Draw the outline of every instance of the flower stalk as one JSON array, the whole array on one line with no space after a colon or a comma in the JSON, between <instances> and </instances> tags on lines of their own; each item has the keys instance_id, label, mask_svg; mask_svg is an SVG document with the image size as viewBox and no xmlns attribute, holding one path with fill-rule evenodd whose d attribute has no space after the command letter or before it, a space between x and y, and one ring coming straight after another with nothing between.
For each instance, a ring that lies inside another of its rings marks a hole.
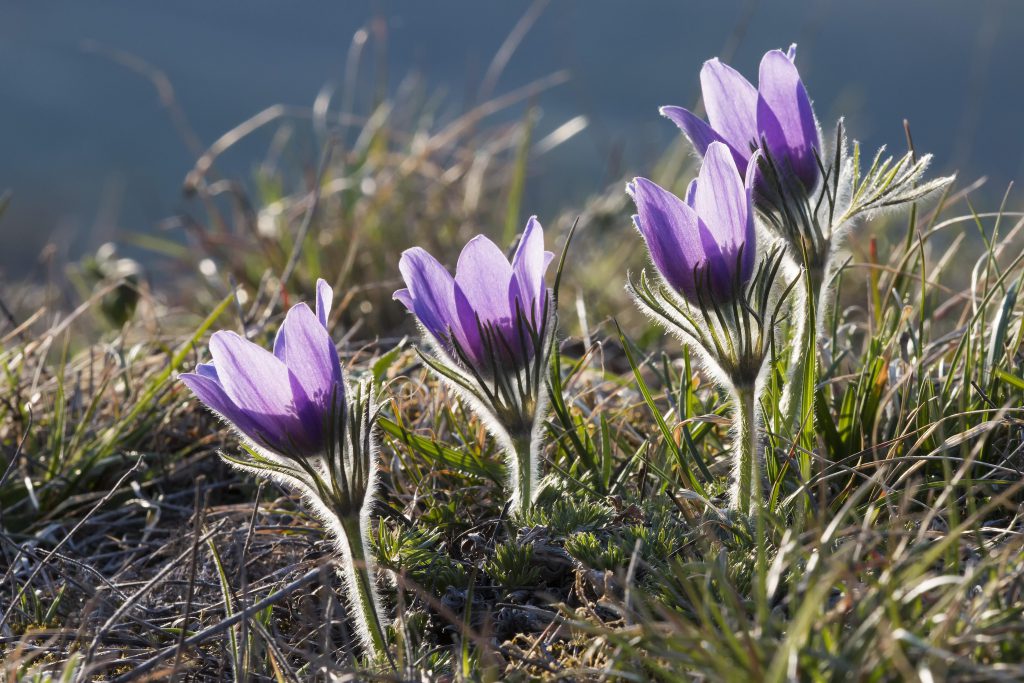
<instances>
[{"instance_id":1,"label":"flower stalk","mask_svg":"<svg viewBox=\"0 0 1024 683\"><path fill-rule=\"evenodd\" d=\"M737 471L734 477L734 490L731 496L736 502L736 508L743 515L750 515L761 503L761 483L762 460L761 437L757 416L757 405L758 393L753 385L736 386L733 399L736 416L734 422L736 429L734 448L738 456L736 459Z\"/></svg>"},{"instance_id":2,"label":"flower stalk","mask_svg":"<svg viewBox=\"0 0 1024 683\"><path fill-rule=\"evenodd\" d=\"M818 374L818 356L820 339L818 317L821 304L815 305L815 299L829 295L823 285L823 278L820 269L805 269L792 307L793 321L791 332L790 356L787 366L787 378L781 399L782 412L784 424L798 432L810 425L805 425L805 393L813 390Z\"/></svg>"},{"instance_id":3,"label":"flower stalk","mask_svg":"<svg viewBox=\"0 0 1024 683\"><path fill-rule=\"evenodd\" d=\"M800 294L790 307L795 320L791 328L791 351L788 380L782 403L786 425L794 435L802 429L813 429L813 410L809 416L803 413L819 374L818 358L825 340L824 315L835 294L829 282L841 266L843 238L856 224L879 214L921 199L952 182L952 176L921 182L931 158L929 154L917 159L910 151L899 159L882 156L884 150L879 150L868 170L861 172L859 146L855 143L850 154L843 123L840 119L828 154L816 155L822 178L810 193L786 174L786 159L775 156L762 139L765 151L758 160L760 184L754 203L763 222L783 241L791 263L801 271Z\"/></svg>"},{"instance_id":4,"label":"flower stalk","mask_svg":"<svg viewBox=\"0 0 1024 683\"><path fill-rule=\"evenodd\" d=\"M377 594L375 565L370 554L367 531L369 518L367 509L358 516L339 516L335 539L342 556L341 572L346 583L351 607L350 613L356 622L359 636L364 649L371 653L375 661L385 661L388 656L384 623L380 617L381 611Z\"/></svg>"},{"instance_id":5,"label":"flower stalk","mask_svg":"<svg viewBox=\"0 0 1024 683\"><path fill-rule=\"evenodd\" d=\"M537 483L537 469L533 452L534 441L530 433L511 436L511 442L508 447L511 452L508 461L514 464L515 489L512 504L513 509L520 511L525 511L532 505Z\"/></svg>"}]
</instances>

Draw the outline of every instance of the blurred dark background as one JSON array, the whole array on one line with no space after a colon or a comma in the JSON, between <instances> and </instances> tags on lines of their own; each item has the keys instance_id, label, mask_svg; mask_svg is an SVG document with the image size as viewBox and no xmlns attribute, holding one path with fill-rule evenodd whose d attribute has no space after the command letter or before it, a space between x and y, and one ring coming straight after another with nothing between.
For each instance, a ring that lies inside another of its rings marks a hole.
<instances>
[{"instance_id":1,"label":"blurred dark background","mask_svg":"<svg viewBox=\"0 0 1024 683\"><path fill-rule=\"evenodd\" d=\"M454 117L480 99L479 87L495 53L532 3L526 2L478 3L467 0L304 2L178 0L174 2L50 1L7 0L0 23L0 189L12 190L11 205L0 221L0 274L8 278L32 274L43 246L52 243L57 259L70 260L110 239L156 230L161 220L182 210L182 182L196 156L177 132L151 81L126 65L135 58L164 72L202 148L259 110L278 102L309 107L325 83L341 83L354 32L371 26L369 51L378 55L377 82L365 76L361 94L381 86L393 90L414 73L443 94L447 113ZM526 207L544 216L604 189L624 173L642 173L677 135L675 128L657 115L661 104L694 105L699 94L698 75L702 60L721 54L754 81L762 52L799 42L798 64L827 132L841 113L851 134L872 149L886 143L896 152L906 148L902 120L909 119L917 150L934 152L938 171L960 170L961 184L983 175L989 180L974 202L991 211L1024 164L1024 137L1020 132L1024 94L1024 3L992 0L881 0L804 2L555 0L547 4L517 48L492 89L497 95L564 68L572 75L566 83L541 94L537 139L576 116L586 116L588 127L531 171ZM246 178L266 152L269 135L241 144L217 163L222 173ZM313 164L319 152L311 141L305 152ZM522 106L498 115L521 118Z\"/></svg>"}]
</instances>

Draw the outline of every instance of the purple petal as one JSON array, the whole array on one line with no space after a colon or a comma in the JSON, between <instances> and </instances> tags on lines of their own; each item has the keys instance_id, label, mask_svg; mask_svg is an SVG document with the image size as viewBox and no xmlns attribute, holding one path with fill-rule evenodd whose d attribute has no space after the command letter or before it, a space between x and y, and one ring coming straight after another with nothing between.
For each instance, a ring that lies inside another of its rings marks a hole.
<instances>
[{"instance_id":1,"label":"purple petal","mask_svg":"<svg viewBox=\"0 0 1024 683\"><path fill-rule=\"evenodd\" d=\"M719 142L709 147L700 171L694 202L696 213L706 225L719 244L737 247L745 241L749 226L753 219L750 204L750 196L726 146Z\"/></svg>"},{"instance_id":2,"label":"purple petal","mask_svg":"<svg viewBox=\"0 0 1024 683\"><path fill-rule=\"evenodd\" d=\"M414 313L415 304L411 292L407 287L403 289L397 290L393 293L393 299L398 301L404 305L410 313Z\"/></svg>"},{"instance_id":3,"label":"purple petal","mask_svg":"<svg viewBox=\"0 0 1024 683\"><path fill-rule=\"evenodd\" d=\"M406 306L420 321L430 334L444 345L449 346L449 335L454 335L461 345L465 343L465 336L460 325L455 300L455 283L450 273L432 256L422 248L416 247L404 251L398 265L408 289L395 291L394 297Z\"/></svg>"},{"instance_id":4,"label":"purple petal","mask_svg":"<svg viewBox=\"0 0 1024 683\"><path fill-rule=\"evenodd\" d=\"M196 373L184 373L177 376L201 402L224 419L232 423L242 432L248 436L255 437L256 426L246 413L240 409L229 399L220 383L200 369L204 367L213 367L208 365L199 365Z\"/></svg>"},{"instance_id":5,"label":"purple petal","mask_svg":"<svg viewBox=\"0 0 1024 683\"><path fill-rule=\"evenodd\" d=\"M316 316L322 325L327 329L329 316L331 311L333 296L333 291L330 285L324 279L318 279L316 285Z\"/></svg>"},{"instance_id":6,"label":"purple petal","mask_svg":"<svg viewBox=\"0 0 1024 683\"><path fill-rule=\"evenodd\" d=\"M297 378L275 355L232 332L214 333L210 343L210 348L224 392L234 405L247 414L260 441L279 452L313 453L322 447L323 416L310 401Z\"/></svg>"},{"instance_id":7,"label":"purple petal","mask_svg":"<svg viewBox=\"0 0 1024 683\"><path fill-rule=\"evenodd\" d=\"M544 251L544 233L541 225L535 216L529 219L512 261L513 279L514 283L509 292L509 305L514 315L516 308L515 299L519 298L523 313L529 319L536 318L538 325L541 312L541 304L545 290L545 272L553 254Z\"/></svg>"},{"instance_id":8,"label":"purple petal","mask_svg":"<svg viewBox=\"0 0 1024 683\"><path fill-rule=\"evenodd\" d=\"M808 191L814 187L819 175L815 153L820 147L813 109L796 67L786 54L776 49L765 54L761 62L759 80L759 96L757 104L757 128L764 137L773 160L783 168L791 170Z\"/></svg>"},{"instance_id":9,"label":"purple petal","mask_svg":"<svg viewBox=\"0 0 1024 683\"><path fill-rule=\"evenodd\" d=\"M751 158L751 162L743 181L743 185L750 202L748 212L750 216L743 241L745 245L743 252L741 280L745 282L749 280L753 273L757 251L756 247L757 241L754 219L754 188L760 175L759 163L763 155L762 150L756 150Z\"/></svg>"},{"instance_id":10,"label":"purple petal","mask_svg":"<svg viewBox=\"0 0 1024 683\"><path fill-rule=\"evenodd\" d=\"M626 187L637 207L638 215L634 217L634 223L645 239L654 265L670 285L691 300L695 298L694 268L706 259L700 236L698 217L692 208L673 194L645 178L637 178Z\"/></svg>"},{"instance_id":11,"label":"purple petal","mask_svg":"<svg viewBox=\"0 0 1024 683\"><path fill-rule=\"evenodd\" d=\"M694 208L698 181L695 177L694 179L692 179L687 188L685 199L686 204L692 208Z\"/></svg>"},{"instance_id":12,"label":"purple petal","mask_svg":"<svg viewBox=\"0 0 1024 683\"><path fill-rule=\"evenodd\" d=\"M339 358L333 342L326 328L304 302L291 308L280 328L275 342L274 353L295 376L307 396L318 408L321 413L326 415L342 382L342 376Z\"/></svg>"},{"instance_id":13,"label":"purple petal","mask_svg":"<svg viewBox=\"0 0 1024 683\"><path fill-rule=\"evenodd\" d=\"M753 237L753 213L751 207L750 193L737 171L728 149L719 142L709 147L700 171L694 206L703 226L707 228L701 235L716 296L724 300L732 296L735 283L735 273L739 267L742 282L747 279L747 262L752 264L755 245Z\"/></svg>"},{"instance_id":14,"label":"purple petal","mask_svg":"<svg viewBox=\"0 0 1024 683\"><path fill-rule=\"evenodd\" d=\"M790 61L795 63L797 52L797 43L792 43L789 47L786 54L787 57Z\"/></svg>"},{"instance_id":15,"label":"purple petal","mask_svg":"<svg viewBox=\"0 0 1024 683\"><path fill-rule=\"evenodd\" d=\"M195 373L214 380L219 383L219 378L215 366L211 363L201 363L196 366Z\"/></svg>"},{"instance_id":16,"label":"purple petal","mask_svg":"<svg viewBox=\"0 0 1024 683\"><path fill-rule=\"evenodd\" d=\"M715 236L703 221L699 222L700 238L706 255L706 259L703 266L705 270L698 274L699 286L710 283L710 292L705 291L701 293L705 299L714 299L720 301L727 301L732 299L736 288L735 272L736 268L737 255L725 245L720 244Z\"/></svg>"},{"instance_id":17,"label":"purple petal","mask_svg":"<svg viewBox=\"0 0 1024 683\"><path fill-rule=\"evenodd\" d=\"M210 350L226 393L236 405L243 409L271 414L287 412L294 400L290 385L289 370L281 360L273 354L233 332L220 331L214 334L210 343Z\"/></svg>"},{"instance_id":18,"label":"purple petal","mask_svg":"<svg viewBox=\"0 0 1024 683\"><path fill-rule=\"evenodd\" d=\"M684 108L673 106L663 106L660 110L662 115L674 122L688 138L698 154L703 157L708 146L714 142L722 142L728 144L720 135L701 119ZM734 148L730 145L737 167L745 170L749 153L745 152L747 147L742 148L742 152Z\"/></svg>"},{"instance_id":19,"label":"purple petal","mask_svg":"<svg viewBox=\"0 0 1024 683\"><path fill-rule=\"evenodd\" d=\"M756 113L758 97L758 92L740 73L716 59L706 61L701 71L701 84L704 103L710 125L736 152L742 155L744 159L749 158L750 152L758 137Z\"/></svg>"},{"instance_id":20,"label":"purple petal","mask_svg":"<svg viewBox=\"0 0 1024 683\"><path fill-rule=\"evenodd\" d=\"M455 275L456 289L463 297L456 296L459 315L464 329L476 326L477 316L482 323L510 323L512 316L509 300L509 292L513 276L513 269L503 253L492 241L481 234L469 241L460 254Z\"/></svg>"}]
</instances>

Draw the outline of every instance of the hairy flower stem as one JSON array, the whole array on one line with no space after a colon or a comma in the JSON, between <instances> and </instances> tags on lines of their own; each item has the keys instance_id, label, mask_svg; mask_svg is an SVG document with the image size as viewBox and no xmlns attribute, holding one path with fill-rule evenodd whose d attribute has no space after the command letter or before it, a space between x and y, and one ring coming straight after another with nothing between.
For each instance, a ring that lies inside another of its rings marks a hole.
<instances>
[{"instance_id":1,"label":"hairy flower stem","mask_svg":"<svg viewBox=\"0 0 1024 683\"><path fill-rule=\"evenodd\" d=\"M388 655L383 621L380 616L374 574L374 565L364 533L365 526L359 515L347 515L338 519L338 528L336 532L336 541L343 554L343 574L349 590L351 614L356 621L360 638L364 649L376 663L386 661Z\"/></svg>"},{"instance_id":2,"label":"hairy flower stem","mask_svg":"<svg viewBox=\"0 0 1024 683\"><path fill-rule=\"evenodd\" d=\"M515 480L514 484L513 509L520 513L524 513L531 507L535 490L536 469L534 465L532 450L532 435L529 431L523 434L510 435L509 462L514 473Z\"/></svg>"},{"instance_id":3,"label":"hairy flower stem","mask_svg":"<svg viewBox=\"0 0 1024 683\"><path fill-rule=\"evenodd\" d=\"M754 386L737 386L734 395L735 408L734 421L736 432L734 447L734 454L737 464L734 488L732 499L732 506L745 516L750 515L753 508L761 503L760 435L757 422L757 393Z\"/></svg>"},{"instance_id":4,"label":"hairy flower stem","mask_svg":"<svg viewBox=\"0 0 1024 683\"><path fill-rule=\"evenodd\" d=\"M816 384L818 371L818 360L817 356L819 329L818 316L826 294L822 290L824 279L824 268L805 269L802 279L803 285L799 290L800 296L794 305L796 319L790 346L790 358L788 375L781 401L785 427L791 430L793 437L803 429L813 429L813 410L808 424L804 424L804 420L807 416L803 414L804 398L808 373L812 374L812 382Z\"/></svg>"}]
</instances>

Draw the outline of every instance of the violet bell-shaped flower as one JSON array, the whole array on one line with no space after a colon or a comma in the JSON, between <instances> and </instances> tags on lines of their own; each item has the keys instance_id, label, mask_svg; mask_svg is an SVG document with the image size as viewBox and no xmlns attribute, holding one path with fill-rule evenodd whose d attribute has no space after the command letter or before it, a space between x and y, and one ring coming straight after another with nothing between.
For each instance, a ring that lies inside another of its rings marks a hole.
<instances>
[{"instance_id":1,"label":"violet bell-shaped flower","mask_svg":"<svg viewBox=\"0 0 1024 683\"><path fill-rule=\"evenodd\" d=\"M460 254L454 278L443 265L422 248L416 247L406 250L401 257L399 267L407 288L396 291L393 296L413 313L435 342L449 355L486 377L504 369L518 369L528 365L543 343L542 335L549 304L544 275L554 254L544 250L543 229L536 217L530 217L511 263L497 246L485 236L479 235L470 240Z\"/></svg>"},{"instance_id":2,"label":"violet bell-shaped flower","mask_svg":"<svg viewBox=\"0 0 1024 683\"><path fill-rule=\"evenodd\" d=\"M378 407L369 384L354 384L347 393L338 354L327 327L333 292L324 280L317 280L315 313L303 302L292 307L280 327L271 352L233 332L219 331L212 336L209 348L214 362L199 365L194 373L182 373L179 377L208 408L235 426L248 443L247 456L221 455L227 462L244 471L274 479L300 492L335 540L359 637L368 656L379 662L389 657L385 632L386 621L377 598L375 568L369 541L370 512L377 480L376 440L373 434Z\"/></svg>"},{"instance_id":3,"label":"violet bell-shaped flower","mask_svg":"<svg viewBox=\"0 0 1024 683\"><path fill-rule=\"evenodd\" d=\"M211 363L197 365L195 373L184 373L178 376L205 405L236 427L246 439L276 455L297 459L323 455L328 449L325 438L344 407L344 384L338 354L326 327L333 294L326 282L319 280L317 284L315 313L303 302L292 307L278 331L272 353L234 332L221 330L213 335L210 342Z\"/></svg>"},{"instance_id":4,"label":"violet bell-shaped flower","mask_svg":"<svg viewBox=\"0 0 1024 683\"><path fill-rule=\"evenodd\" d=\"M798 180L804 192L810 194L821 177L817 156L821 149L820 135L810 100L795 65L796 47L795 43L785 52L773 50L766 53L760 63L758 88L754 87L744 76L716 58L705 62L700 75L702 93L708 121L704 121L685 108L674 106L661 107L662 114L674 122L689 139L698 153L703 156L714 141L727 145L741 175L745 175L753 153L764 141L764 150L770 160L784 176ZM762 181L757 178L757 189L761 190Z\"/></svg>"},{"instance_id":5,"label":"violet bell-shaped flower","mask_svg":"<svg viewBox=\"0 0 1024 683\"><path fill-rule=\"evenodd\" d=\"M426 363L440 377L471 404L507 456L513 509L523 512L532 504L536 490L548 399L544 379L552 344L555 314L553 297L545 284L545 273L554 255L544 250L544 232L536 217L530 217L511 262L493 242L481 235L472 239L460 253L454 278L437 260L420 247L404 251L399 266L407 287L393 295L417 317L435 353L423 356Z\"/></svg>"},{"instance_id":6,"label":"violet bell-shaped flower","mask_svg":"<svg viewBox=\"0 0 1024 683\"><path fill-rule=\"evenodd\" d=\"M626 186L638 209L633 221L645 240L653 263L663 283L653 288L644 273L628 286L641 310L679 336L680 340L696 351L699 360L710 375L733 399L734 446L732 450L735 466L729 505L747 515L760 500L763 442L757 407L764 390L777 316L793 283L781 288L775 284L784 254L778 246L758 255L751 190L760 151L756 151L742 179L726 143L714 141L707 146L698 176L689 186L685 200L641 177Z\"/></svg>"},{"instance_id":7,"label":"violet bell-shaped flower","mask_svg":"<svg viewBox=\"0 0 1024 683\"><path fill-rule=\"evenodd\" d=\"M637 208L634 224L644 238L654 265L667 283L690 303L701 306L715 302L722 303L736 299L753 274L756 254L756 239L751 199L752 165L748 169L746 180L740 177L728 146L720 142L712 142L706 149L699 176L691 182L684 200L645 178L637 178L626 187Z\"/></svg>"}]
</instances>

